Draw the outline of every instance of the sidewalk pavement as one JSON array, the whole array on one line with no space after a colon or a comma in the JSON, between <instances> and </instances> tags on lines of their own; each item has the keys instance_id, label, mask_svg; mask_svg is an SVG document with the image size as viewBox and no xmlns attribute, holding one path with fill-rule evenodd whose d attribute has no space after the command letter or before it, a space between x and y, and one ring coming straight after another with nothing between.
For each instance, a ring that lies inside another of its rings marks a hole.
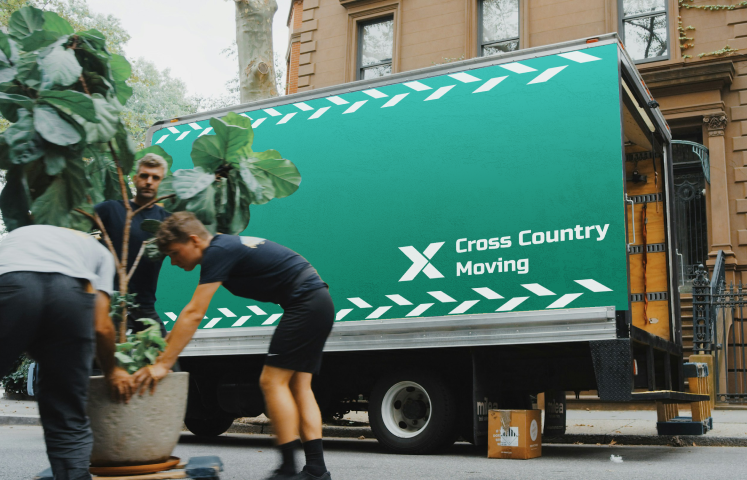
<instances>
[{"instance_id":1,"label":"sidewalk pavement","mask_svg":"<svg viewBox=\"0 0 747 480\"><path fill-rule=\"evenodd\" d=\"M701 446L747 446L747 408L745 409L718 409L713 411L714 429L703 436L674 437L657 435L656 424L656 411L651 410L615 411L587 410L568 410L566 436L542 439L544 443L566 443L640 445L667 445L690 446L694 443ZM0 399L0 425L40 425L37 404L33 401ZM351 413L335 425L324 425L324 437L373 438L366 413ZM271 432L271 428L266 419L260 417L256 419L238 419L228 433L266 434ZM681 408L681 414L690 416L688 412Z\"/></svg>"}]
</instances>

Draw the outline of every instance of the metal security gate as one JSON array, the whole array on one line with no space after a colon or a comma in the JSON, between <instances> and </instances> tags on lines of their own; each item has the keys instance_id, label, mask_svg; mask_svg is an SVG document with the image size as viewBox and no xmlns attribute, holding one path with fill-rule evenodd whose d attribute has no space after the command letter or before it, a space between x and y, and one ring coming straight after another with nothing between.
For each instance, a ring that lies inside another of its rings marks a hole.
<instances>
[{"instance_id":1,"label":"metal security gate","mask_svg":"<svg viewBox=\"0 0 747 480\"><path fill-rule=\"evenodd\" d=\"M725 279L723 251L719 251L711 280L704 267L699 264L692 284L693 300L693 354L712 354L714 358L714 370L717 402L747 403L747 352L745 348L747 337L744 331L745 314L747 314L747 287L741 283L726 285Z\"/></svg>"},{"instance_id":2,"label":"metal security gate","mask_svg":"<svg viewBox=\"0 0 747 480\"><path fill-rule=\"evenodd\" d=\"M674 173L675 208L677 235L677 253L680 257L681 269L679 273L680 292L690 291L698 266L707 260L708 248L706 206L706 199L705 194L706 184L709 180L709 162L708 149L701 144L687 141L675 140L672 144L672 149Z\"/></svg>"}]
</instances>

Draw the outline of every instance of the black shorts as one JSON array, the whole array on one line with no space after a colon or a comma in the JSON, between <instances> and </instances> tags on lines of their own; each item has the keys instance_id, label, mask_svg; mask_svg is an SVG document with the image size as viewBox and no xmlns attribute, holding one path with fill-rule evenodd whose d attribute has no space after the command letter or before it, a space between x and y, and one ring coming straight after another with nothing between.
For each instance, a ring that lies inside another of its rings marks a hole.
<instances>
[{"instance_id":1,"label":"black shorts","mask_svg":"<svg viewBox=\"0 0 747 480\"><path fill-rule=\"evenodd\" d=\"M334 307L331 297L327 288L319 288L302 294L287 305L272 338L265 364L271 366L301 372L318 374L321 366L323 348L334 322Z\"/></svg>"}]
</instances>

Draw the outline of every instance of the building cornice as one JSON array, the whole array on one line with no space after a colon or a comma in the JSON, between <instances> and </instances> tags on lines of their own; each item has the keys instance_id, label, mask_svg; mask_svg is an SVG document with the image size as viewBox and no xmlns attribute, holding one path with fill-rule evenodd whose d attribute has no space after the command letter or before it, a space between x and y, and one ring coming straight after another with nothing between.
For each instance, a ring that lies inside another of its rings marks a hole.
<instances>
[{"instance_id":1,"label":"building cornice","mask_svg":"<svg viewBox=\"0 0 747 480\"><path fill-rule=\"evenodd\" d=\"M733 62L729 60L712 63L706 63L664 70L642 71L641 74L647 86L654 96L664 96L680 94L685 92L689 93L708 90L719 90L730 85L736 74Z\"/></svg>"}]
</instances>

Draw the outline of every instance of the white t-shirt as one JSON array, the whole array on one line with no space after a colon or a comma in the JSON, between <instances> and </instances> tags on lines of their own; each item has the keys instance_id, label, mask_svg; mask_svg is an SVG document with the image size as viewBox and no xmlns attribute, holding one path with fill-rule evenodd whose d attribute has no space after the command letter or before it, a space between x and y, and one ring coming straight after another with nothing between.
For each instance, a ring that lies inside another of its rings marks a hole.
<instances>
[{"instance_id":1,"label":"white t-shirt","mask_svg":"<svg viewBox=\"0 0 747 480\"><path fill-rule=\"evenodd\" d=\"M33 225L16 229L7 235L0 243L0 274L25 271L32 272L59 273L75 278L88 280L95 289L111 295L113 290L113 283L115 272L115 264L111 253L93 237L84 233L70 229L46 225Z\"/></svg>"}]
</instances>

